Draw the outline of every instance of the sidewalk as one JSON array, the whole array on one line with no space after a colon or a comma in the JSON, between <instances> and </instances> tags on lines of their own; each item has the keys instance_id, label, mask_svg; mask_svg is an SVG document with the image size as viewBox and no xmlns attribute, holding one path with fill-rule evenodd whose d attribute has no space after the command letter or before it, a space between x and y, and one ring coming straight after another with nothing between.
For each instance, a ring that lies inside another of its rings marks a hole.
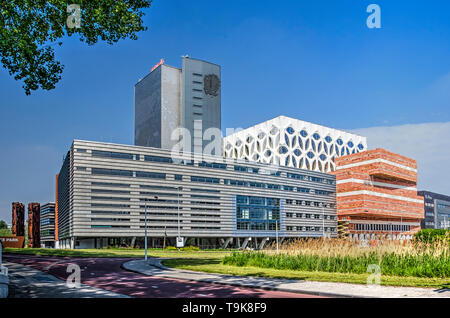
<instances>
[{"instance_id":1,"label":"sidewalk","mask_svg":"<svg viewBox=\"0 0 450 318\"><path fill-rule=\"evenodd\" d=\"M257 277L245 277L217 274L206 273L168 268L160 264L163 259L155 258L151 258L147 264L144 260L136 260L127 262L122 265L124 269L150 276L211 283L243 287L259 288L269 290L273 290L317 295L321 296L336 297L373 298L403 298L407 297L418 298L450 298L450 289L441 290L421 288L403 287L396 287L339 283L305 281L281 279L276 279Z\"/></svg>"},{"instance_id":2,"label":"sidewalk","mask_svg":"<svg viewBox=\"0 0 450 318\"><path fill-rule=\"evenodd\" d=\"M8 294L9 281L8 276L0 272L0 298L7 298ZM1 264L0 266L1 268Z\"/></svg>"},{"instance_id":3,"label":"sidewalk","mask_svg":"<svg viewBox=\"0 0 450 318\"><path fill-rule=\"evenodd\" d=\"M9 297L14 298L111 298L109 297L118 298L128 297L128 296L115 293L83 284L81 284L80 288L71 288L66 286L66 282L44 272L20 264L8 262L4 262L4 265L8 267L9 271L9 285L10 283Z\"/></svg>"}]
</instances>

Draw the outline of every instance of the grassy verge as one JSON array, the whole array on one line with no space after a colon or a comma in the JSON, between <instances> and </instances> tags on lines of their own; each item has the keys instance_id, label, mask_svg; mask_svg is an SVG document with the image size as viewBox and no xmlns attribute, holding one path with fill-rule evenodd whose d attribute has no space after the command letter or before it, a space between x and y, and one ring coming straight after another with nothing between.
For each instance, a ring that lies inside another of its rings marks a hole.
<instances>
[{"instance_id":1,"label":"grassy verge","mask_svg":"<svg viewBox=\"0 0 450 318\"><path fill-rule=\"evenodd\" d=\"M241 267L222 264L222 259L219 257L203 257L205 258L187 259L171 259L163 261L163 264L169 267L210 273L214 273L243 276L251 276L303 280L316 281L366 284L369 274L334 273L314 271L280 270L276 269L247 266ZM418 287L441 288L450 288L450 279L432 278L408 277L389 276L381 275L381 285L390 286Z\"/></svg>"},{"instance_id":2,"label":"grassy verge","mask_svg":"<svg viewBox=\"0 0 450 318\"><path fill-rule=\"evenodd\" d=\"M251 252L241 253L235 252L231 255L224 258L223 263L227 265L244 266L250 266L283 270L294 270L311 272L315 271L335 273L367 274L367 269L371 264L375 264L379 265L383 274L391 276L413 277L446 278L450 277L450 255L446 254L435 256L430 253L410 254L403 254L389 253L379 254L376 251L356 256L342 255L315 255L298 253L294 255L286 253L275 254L267 252Z\"/></svg>"},{"instance_id":3,"label":"grassy verge","mask_svg":"<svg viewBox=\"0 0 450 318\"><path fill-rule=\"evenodd\" d=\"M223 251L170 251L158 249L150 249L148 254L152 257L157 257L172 258L162 262L167 266L175 268L204 272L243 276L250 276L280 278L302 280L336 282L366 284L368 274L333 273L317 271L285 270L247 266L242 267L231 265L226 265L222 263L224 257L231 255L231 252ZM144 250L140 249L96 249L78 250L32 249L28 248L22 249L16 249L6 248L3 253L8 254L35 255L62 257L108 257L131 258L139 258L144 257ZM410 277L386 276L381 277L381 285L398 286L442 288L450 288L450 278L432 278Z\"/></svg>"},{"instance_id":4,"label":"grassy verge","mask_svg":"<svg viewBox=\"0 0 450 318\"><path fill-rule=\"evenodd\" d=\"M8 229L0 229L0 236L12 236L11 231Z\"/></svg>"},{"instance_id":5,"label":"grassy verge","mask_svg":"<svg viewBox=\"0 0 450 318\"><path fill-rule=\"evenodd\" d=\"M26 248L22 249L8 248L4 248L4 254L34 255L64 257L92 257L107 258L111 257L124 258L143 258L145 254L144 249L94 249L73 250L59 249L38 249ZM174 251L158 249L149 249L148 254L151 257L185 258L207 258L211 257L220 259L230 254L230 252L217 250L218 251L209 251L211 250L203 251Z\"/></svg>"}]
</instances>

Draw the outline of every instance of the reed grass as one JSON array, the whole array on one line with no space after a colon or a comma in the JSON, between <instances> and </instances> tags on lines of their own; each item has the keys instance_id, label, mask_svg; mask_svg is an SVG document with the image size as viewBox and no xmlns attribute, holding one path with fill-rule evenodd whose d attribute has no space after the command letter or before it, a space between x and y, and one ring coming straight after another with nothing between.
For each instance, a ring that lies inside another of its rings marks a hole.
<instances>
[{"instance_id":1,"label":"reed grass","mask_svg":"<svg viewBox=\"0 0 450 318\"><path fill-rule=\"evenodd\" d=\"M263 251L257 251L235 252L224 258L222 262L226 265L247 266L288 270L333 272L362 274L367 272L369 265L375 264L380 267L382 275L413 277L445 278L450 277L450 247L447 241L436 242L432 244L421 242L402 244L390 241L370 246L365 246L345 240L324 240L311 239L307 240L300 240L282 245L278 253L272 247Z\"/></svg>"}]
</instances>

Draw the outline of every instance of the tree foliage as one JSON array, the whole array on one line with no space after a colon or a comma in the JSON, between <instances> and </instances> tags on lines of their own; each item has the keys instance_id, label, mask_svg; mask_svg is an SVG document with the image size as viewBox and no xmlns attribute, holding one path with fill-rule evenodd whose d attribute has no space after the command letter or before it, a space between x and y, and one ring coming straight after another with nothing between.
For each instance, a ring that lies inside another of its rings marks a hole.
<instances>
[{"instance_id":1,"label":"tree foliage","mask_svg":"<svg viewBox=\"0 0 450 318\"><path fill-rule=\"evenodd\" d=\"M78 35L81 41L89 45L94 45L100 40L112 45L122 39L137 39L136 33L148 29L143 24L144 9L150 7L152 0L9 0L0 0L0 55L2 64L16 80L20 80L24 83L23 88L28 96L32 90L42 89L47 90L54 89L56 84L61 78L64 66L55 57L55 47L62 44L62 40L67 36ZM72 12L67 12L68 6L73 4L79 5L81 22L79 27L69 27L68 20L73 20Z\"/></svg>"},{"instance_id":2,"label":"tree foliage","mask_svg":"<svg viewBox=\"0 0 450 318\"><path fill-rule=\"evenodd\" d=\"M0 220L0 230L7 229L8 229L8 225L7 224L4 220Z\"/></svg>"}]
</instances>

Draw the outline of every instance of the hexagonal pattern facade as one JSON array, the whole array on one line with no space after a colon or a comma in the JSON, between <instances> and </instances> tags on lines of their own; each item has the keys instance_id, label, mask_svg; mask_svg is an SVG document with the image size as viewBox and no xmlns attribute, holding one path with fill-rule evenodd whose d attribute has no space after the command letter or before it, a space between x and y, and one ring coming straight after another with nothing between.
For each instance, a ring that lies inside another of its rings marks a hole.
<instances>
[{"instance_id":1,"label":"hexagonal pattern facade","mask_svg":"<svg viewBox=\"0 0 450 318\"><path fill-rule=\"evenodd\" d=\"M287 117L281 116L276 118L237 132L224 138L224 157L274 164L327 173L335 171L334 159L341 156L358 153L367 150L367 141L365 137Z\"/></svg>"}]
</instances>

